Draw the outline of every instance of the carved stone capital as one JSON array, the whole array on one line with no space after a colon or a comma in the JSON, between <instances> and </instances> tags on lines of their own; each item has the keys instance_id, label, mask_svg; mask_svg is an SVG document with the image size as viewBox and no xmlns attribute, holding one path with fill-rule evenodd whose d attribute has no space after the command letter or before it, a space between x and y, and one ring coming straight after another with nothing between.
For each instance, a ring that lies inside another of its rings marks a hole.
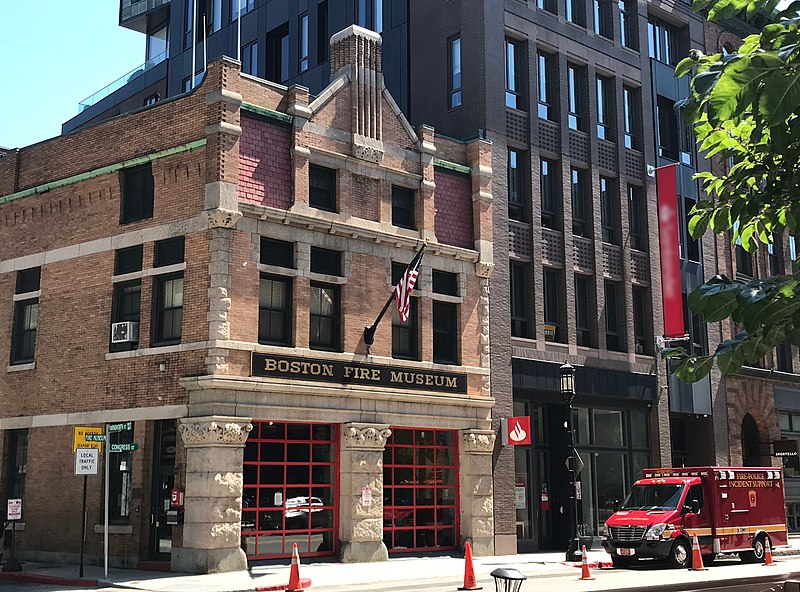
<instances>
[{"instance_id":1,"label":"carved stone capital","mask_svg":"<svg viewBox=\"0 0 800 592\"><path fill-rule=\"evenodd\" d=\"M467 454L486 455L490 455L493 453L496 437L494 430L483 430L473 429L463 431L461 441L462 450Z\"/></svg>"},{"instance_id":2,"label":"carved stone capital","mask_svg":"<svg viewBox=\"0 0 800 592\"><path fill-rule=\"evenodd\" d=\"M489 278L492 274L494 267L493 262L481 260L481 261L476 262L476 274L483 278Z\"/></svg>"},{"instance_id":3,"label":"carved stone capital","mask_svg":"<svg viewBox=\"0 0 800 592\"><path fill-rule=\"evenodd\" d=\"M238 211L231 210L220 208L210 210L205 210L209 228L231 228L235 227L240 218L244 215Z\"/></svg>"},{"instance_id":4,"label":"carved stone capital","mask_svg":"<svg viewBox=\"0 0 800 592\"><path fill-rule=\"evenodd\" d=\"M354 134L352 150L355 157L369 162L378 163L382 161L384 154L384 149L383 142L379 140L363 136L359 134Z\"/></svg>"},{"instance_id":5,"label":"carved stone capital","mask_svg":"<svg viewBox=\"0 0 800 592\"><path fill-rule=\"evenodd\" d=\"M388 425L378 424L349 423L342 426L342 445L343 449L358 450L383 450L389 437L392 433Z\"/></svg>"},{"instance_id":6,"label":"carved stone capital","mask_svg":"<svg viewBox=\"0 0 800 592\"><path fill-rule=\"evenodd\" d=\"M238 447L243 447L253 426L249 421L241 418L213 416L209 417L195 417L181 419L178 428L183 440L185 447L231 446Z\"/></svg>"}]
</instances>

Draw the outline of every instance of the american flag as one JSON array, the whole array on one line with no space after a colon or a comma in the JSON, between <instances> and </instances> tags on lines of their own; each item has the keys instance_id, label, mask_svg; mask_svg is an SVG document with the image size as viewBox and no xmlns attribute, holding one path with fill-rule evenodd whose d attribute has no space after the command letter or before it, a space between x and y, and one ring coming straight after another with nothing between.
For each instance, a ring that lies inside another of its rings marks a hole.
<instances>
[{"instance_id":1,"label":"american flag","mask_svg":"<svg viewBox=\"0 0 800 592\"><path fill-rule=\"evenodd\" d=\"M410 297L416 282L425 246L424 244L415 257L410 263L394 289L395 299L398 308L398 312L401 322L406 322L408 318L410 307Z\"/></svg>"}]
</instances>

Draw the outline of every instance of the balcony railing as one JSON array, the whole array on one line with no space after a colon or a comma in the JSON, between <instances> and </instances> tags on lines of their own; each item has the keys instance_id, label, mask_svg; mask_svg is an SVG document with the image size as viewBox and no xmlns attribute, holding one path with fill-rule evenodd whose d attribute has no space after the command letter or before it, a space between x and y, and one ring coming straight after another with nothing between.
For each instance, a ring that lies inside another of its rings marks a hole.
<instances>
[{"instance_id":1,"label":"balcony railing","mask_svg":"<svg viewBox=\"0 0 800 592\"><path fill-rule=\"evenodd\" d=\"M121 6L120 17L121 23L144 14L149 11L169 3L169 0L122 0Z\"/></svg>"},{"instance_id":2,"label":"balcony railing","mask_svg":"<svg viewBox=\"0 0 800 592\"><path fill-rule=\"evenodd\" d=\"M82 112L124 86L129 82L148 71L166 59L168 51L164 51L116 80L105 87L96 92L79 103L79 112Z\"/></svg>"}]
</instances>

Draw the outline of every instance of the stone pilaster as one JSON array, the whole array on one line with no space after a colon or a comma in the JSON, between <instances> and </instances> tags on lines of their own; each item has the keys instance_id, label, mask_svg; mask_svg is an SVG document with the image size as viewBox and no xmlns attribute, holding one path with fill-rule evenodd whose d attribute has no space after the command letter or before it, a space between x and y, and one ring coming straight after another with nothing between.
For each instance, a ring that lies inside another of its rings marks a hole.
<instances>
[{"instance_id":1,"label":"stone pilaster","mask_svg":"<svg viewBox=\"0 0 800 592\"><path fill-rule=\"evenodd\" d=\"M342 562L371 562L388 560L388 552L383 540L383 453L387 439L392 435L388 425L349 423L341 426L340 470L340 536L341 544L340 557ZM369 488L371 495L371 502L368 506L363 503L362 492L364 488Z\"/></svg>"},{"instance_id":2,"label":"stone pilaster","mask_svg":"<svg viewBox=\"0 0 800 592\"><path fill-rule=\"evenodd\" d=\"M211 416L181 419L178 427L186 451L186 475L182 547L173 550L171 567L173 572L196 573L213 573L243 570L247 568L246 556L240 546L241 528L243 450L248 434L253 429L248 418Z\"/></svg>"},{"instance_id":3,"label":"stone pilaster","mask_svg":"<svg viewBox=\"0 0 800 592\"><path fill-rule=\"evenodd\" d=\"M460 501L461 541L470 540L473 554L480 556L494 555L494 532L492 464L492 456L495 444L495 432L491 430L481 430L473 429L460 431L459 461L460 469Z\"/></svg>"}]
</instances>

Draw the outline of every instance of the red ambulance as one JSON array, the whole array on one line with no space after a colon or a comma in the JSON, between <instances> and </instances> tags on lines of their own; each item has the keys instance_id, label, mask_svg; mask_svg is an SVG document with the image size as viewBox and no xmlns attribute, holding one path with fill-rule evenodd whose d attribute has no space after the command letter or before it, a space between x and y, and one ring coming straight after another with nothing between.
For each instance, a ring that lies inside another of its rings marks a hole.
<instances>
[{"instance_id":1,"label":"red ambulance","mask_svg":"<svg viewBox=\"0 0 800 592\"><path fill-rule=\"evenodd\" d=\"M627 567L639 558L666 559L672 567L690 567L692 555L692 536L697 534L703 560L709 560L719 553L738 553L743 562L763 561L767 538L773 549L788 544L784 502L784 489L781 469L768 467L690 467L682 468L643 469L643 479L636 481L618 510L606 522L607 536L601 544L611 556L615 567Z\"/></svg>"}]
</instances>

